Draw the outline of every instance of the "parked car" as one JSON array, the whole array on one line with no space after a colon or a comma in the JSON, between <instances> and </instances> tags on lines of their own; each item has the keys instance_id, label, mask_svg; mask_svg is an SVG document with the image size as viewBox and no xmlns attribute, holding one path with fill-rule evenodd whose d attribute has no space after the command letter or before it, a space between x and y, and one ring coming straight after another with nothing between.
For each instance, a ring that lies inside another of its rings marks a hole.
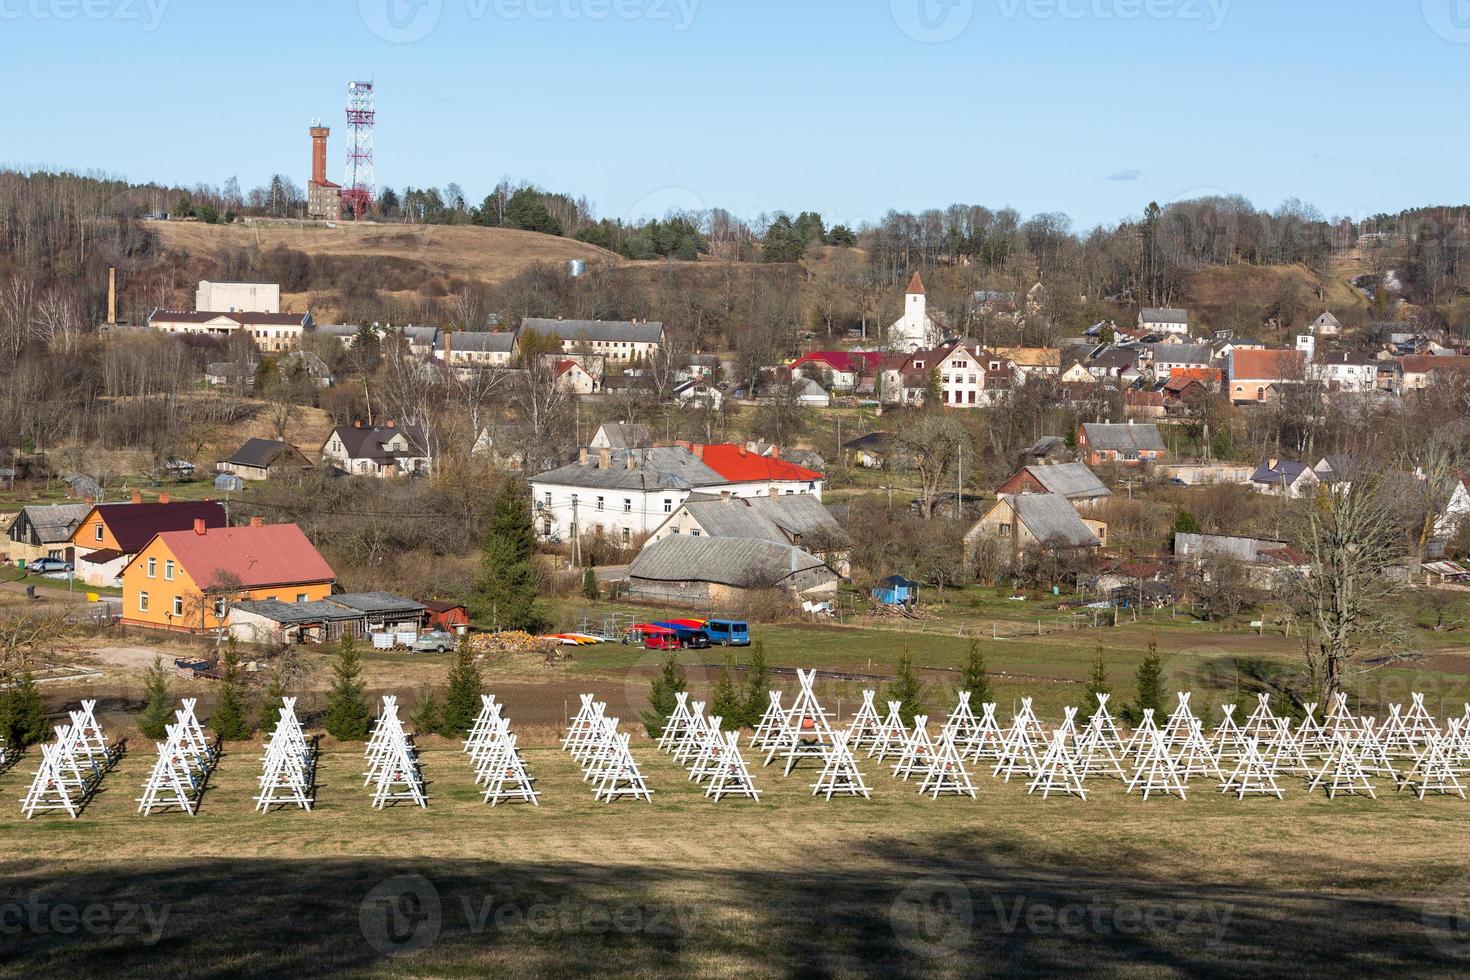
<instances>
[{"instance_id":1,"label":"parked car","mask_svg":"<svg viewBox=\"0 0 1470 980\"><path fill-rule=\"evenodd\" d=\"M677 629L675 633L676 639L682 647L689 649L706 649L712 646L708 633L701 629Z\"/></svg>"},{"instance_id":2,"label":"parked car","mask_svg":"<svg viewBox=\"0 0 1470 980\"><path fill-rule=\"evenodd\" d=\"M456 646L456 637L451 633L440 631L431 631L420 633L412 648L414 653L444 653L454 650Z\"/></svg>"},{"instance_id":3,"label":"parked car","mask_svg":"<svg viewBox=\"0 0 1470 980\"><path fill-rule=\"evenodd\" d=\"M27 570L39 574L62 573L70 573L74 571L74 564L60 559L47 557L37 559L27 564Z\"/></svg>"},{"instance_id":4,"label":"parked car","mask_svg":"<svg viewBox=\"0 0 1470 980\"><path fill-rule=\"evenodd\" d=\"M681 648L678 638L671 633L652 633L645 635L643 643L645 649L652 651L676 651Z\"/></svg>"}]
</instances>

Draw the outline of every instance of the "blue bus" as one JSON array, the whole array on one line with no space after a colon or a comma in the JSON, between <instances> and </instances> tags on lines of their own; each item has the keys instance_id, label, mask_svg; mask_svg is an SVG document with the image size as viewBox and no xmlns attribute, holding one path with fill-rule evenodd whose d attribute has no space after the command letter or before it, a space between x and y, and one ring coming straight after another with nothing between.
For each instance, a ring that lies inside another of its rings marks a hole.
<instances>
[{"instance_id":1,"label":"blue bus","mask_svg":"<svg viewBox=\"0 0 1470 980\"><path fill-rule=\"evenodd\" d=\"M748 624L743 621L711 620L706 623L704 628L712 643L722 646L749 646L751 642Z\"/></svg>"}]
</instances>

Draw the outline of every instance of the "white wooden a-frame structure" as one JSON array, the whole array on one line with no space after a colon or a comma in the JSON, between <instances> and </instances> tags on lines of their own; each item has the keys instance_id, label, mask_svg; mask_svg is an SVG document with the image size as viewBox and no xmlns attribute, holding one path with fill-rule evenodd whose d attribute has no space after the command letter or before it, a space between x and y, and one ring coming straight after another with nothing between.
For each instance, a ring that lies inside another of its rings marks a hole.
<instances>
[{"instance_id":1,"label":"white wooden a-frame structure","mask_svg":"<svg viewBox=\"0 0 1470 980\"><path fill-rule=\"evenodd\" d=\"M1171 750L1177 751L1189 741L1193 726L1197 720L1190 707L1192 692L1177 692L1176 697L1176 707L1166 721L1162 729L1163 738Z\"/></svg>"},{"instance_id":2,"label":"white wooden a-frame structure","mask_svg":"<svg viewBox=\"0 0 1470 980\"><path fill-rule=\"evenodd\" d=\"M293 807L310 811L314 801L315 752L307 742L295 713L296 697L284 697L276 726L266 744L259 793L255 798L257 812L265 813L275 806Z\"/></svg>"},{"instance_id":3,"label":"white wooden a-frame structure","mask_svg":"<svg viewBox=\"0 0 1470 980\"><path fill-rule=\"evenodd\" d=\"M1125 746L1107 707L1111 694L1099 692L1096 696L1098 706L1078 739L1078 754L1077 765L1080 776L1097 775L1126 780L1127 775L1123 768L1122 761L1125 755Z\"/></svg>"},{"instance_id":4,"label":"white wooden a-frame structure","mask_svg":"<svg viewBox=\"0 0 1470 980\"><path fill-rule=\"evenodd\" d=\"M709 773L709 783L706 789L706 797L717 802L727 797L747 798L758 801L760 796L740 749L738 732L725 732L721 736L724 740L724 749L720 754L718 762Z\"/></svg>"},{"instance_id":5,"label":"white wooden a-frame structure","mask_svg":"<svg viewBox=\"0 0 1470 980\"><path fill-rule=\"evenodd\" d=\"M403 728L399 719L396 697L385 694L380 715L369 743L369 783L374 786L373 805L377 810L393 804L408 802L426 809L428 800L417 760L417 755L409 735Z\"/></svg>"},{"instance_id":6,"label":"white wooden a-frame structure","mask_svg":"<svg viewBox=\"0 0 1470 980\"><path fill-rule=\"evenodd\" d=\"M963 760L979 762L999 759L1004 751L1005 736L996 719L997 703L987 702L982 704L981 713L974 732L968 742L961 747Z\"/></svg>"},{"instance_id":7,"label":"white wooden a-frame structure","mask_svg":"<svg viewBox=\"0 0 1470 980\"><path fill-rule=\"evenodd\" d=\"M688 693L680 691L675 694L676 705L666 722L657 742L658 750L665 752L672 751L674 747L682 743L695 719L690 710Z\"/></svg>"},{"instance_id":8,"label":"white wooden a-frame structure","mask_svg":"<svg viewBox=\"0 0 1470 980\"><path fill-rule=\"evenodd\" d=\"M1225 776L1209 743L1203 735L1202 724L1198 718L1189 718L1190 729L1183 741L1178 747L1175 762L1178 772L1186 781L1196 776L1210 777L1216 780L1223 780Z\"/></svg>"},{"instance_id":9,"label":"white wooden a-frame structure","mask_svg":"<svg viewBox=\"0 0 1470 980\"><path fill-rule=\"evenodd\" d=\"M689 780L701 784L709 777L718 765L727 743L724 737L722 716L710 716L705 720L704 727L700 735L699 750L688 760Z\"/></svg>"},{"instance_id":10,"label":"white wooden a-frame structure","mask_svg":"<svg viewBox=\"0 0 1470 980\"><path fill-rule=\"evenodd\" d=\"M508 719L497 719L499 730L494 738L488 744L482 765L477 776L477 785L483 783L485 789L482 799L493 807L502 802L526 802L539 807L539 793L534 787L534 780L529 774L517 750L517 736L508 730Z\"/></svg>"},{"instance_id":11,"label":"white wooden a-frame structure","mask_svg":"<svg viewBox=\"0 0 1470 980\"><path fill-rule=\"evenodd\" d=\"M1074 795L1086 800L1086 791L1083 784L1084 771L1079 769L1070 740L1069 731L1075 730L1076 707L1067 706L1065 710L1066 720L1063 726L1054 732L1047 749L1039 763L1035 776L1028 786L1028 795L1040 790L1043 799L1047 799L1052 792L1067 795Z\"/></svg>"},{"instance_id":12,"label":"white wooden a-frame structure","mask_svg":"<svg viewBox=\"0 0 1470 980\"><path fill-rule=\"evenodd\" d=\"M1449 720L1449 732L1431 736L1423 751L1416 760L1412 769L1404 778L1399 787L1399 793L1406 787L1411 787L1421 801L1430 792L1446 795L1457 795L1462 799L1466 798L1465 790L1453 763L1452 748L1459 740L1461 720L1457 718Z\"/></svg>"},{"instance_id":13,"label":"white wooden a-frame structure","mask_svg":"<svg viewBox=\"0 0 1470 980\"><path fill-rule=\"evenodd\" d=\"M1418 692L1411 692L1411 708L1404 718L1405 727L1411 739L1420 744L1428 744L1431 738L1441 735L1439 727L1425 706L1425 694Z\"/></svg>"},{"instance_id":14,"label":"white wooden a-frame structure","mask_svg":"<svg viewBox=\"0 0 1470 980\"><path fill-rule=\"evenodd\" d=\"M862 695L862 704L848 726L848 746L854 752L865 749L870 750L877 746L883 735L883 721L878 714L874 701L876 694L873 690L863 690Z\"/></svg>"},{"instance_id":15,"label":"white wooden a-frame structure","mask_svg":"<svg viewBox=\"0 0 1470 980\"><path fill-rule=\"evenodd\" d=\"M651 791L638 765L629 748L630 734L616 732L617 719L607 719L607 731L611 738L611 755L607 764L602 767L594 786L594 799L606 802L627 798L651 802Z\"/></svg>"},{"instance_id":16,"label":"white wooden a-frame structure","mask_svg":"<svg viewBox=\"0 0 1470 980\"><path fill-rule=\"evenodd\" d=\"M830 801L834 795L860 796L870 799L870 792L854 757L847 744L847 732L843 730L832 733L832 741L825 756L824 765L812 787L814 796L823 796Z\"/></svg>"},{"instance_id":17,"label":"white wooden a-frame structure","mask_svg":"<svg viewBox=\"0 0 1470 980\"><path fill-rule=\"evenodd\" d=\"M138 812L146 816L158 810L181 809L196 816L198 799L202 793L204 775L197 770L193 747L189 745L183 725L166 725L167 738L164 743L157 743L158 756L145 784L142 797L138 800Z\"/></svg>"},{"instance_id":18,"label":"white wooden a-frame structure","mask_svg":"<svg viewBox=\"0 0 1470 980\"><path fill-rule=\"evenodd\" d=\"M694 701L690 710L688 721L672 746L672 758L682 765L689 766L698 755L703 746L708 729L708 722L704 715L705 702Z\"/></svg>"},{"instance_id":19,"label":"white wooden a-frame structure","mask_svg":"<svg viewBox=\"0 0 1470 980\"><path fill-rule=\"evenodd\" d=\"M84 773L74 756L69 755L67 742L59 737L55 743L41 744L42 761L22 801L22 811L27 820L39 813L62 810L74 819L78 817L96 783L92 777Z\"/></svg>"},{"instance_id":20,"label":"white wooden a-frame structure","mask_svg":"<svg viewBox=\"0 0 1470 980\"><path fill-rule=\"evenodd\" d=\"M569 724L566 734L562 740L561 745L562 751L570 751L586 739L588 735L595 732L600 725L601 713L596 707L594 694L586 693L580 695L580 708Z\"/></svg>"},{"instance_id":21,"label":"white wooden a-frame structure","mask_svg":"<svg viewBox=\"0 0 1470 980\"><path fill-rule=\"evenodd\" d=\"M1271 748L1269 763L1272 770L1277 773L1305 777L1311 777L1316 771L1304 752L1299 737L1291 732L1291 720L1287 718L1276 718L1278 734Z\"/></svg>"},{"instance_id":22,"label":"white wooden a-frame structure","mask_svg":"<svg viewBox=\"0 0 1470 980\"><path fill-rule=\"evenodd\" d=\"M978 735L980 724L973 711L971 704L971 691L960 691L957 695L957 704L941 727L940 731L941 735L946 732L951 733L956 746L962 750L968 747L974 738Z\"/></svg>"},{"instance_id":23,"label":"white wooden a-frame structure","mask_svg":"<svg viewBox=\"0 0 1470 980\"><path fill-rule=\"evenodd\" d=\"M463 752L473 758L476 754L478 748L494 737L502 709L492 694L481 694L481 709L474 720L462 747Z\"/></svg>"},{"instance_id":24,"label":"white wooden a-frame structure","mask_svg":"<svg viewBox=\"0 0 1470 980\"><path fill-rule=\"evenodd\" d=\"M907 781L913 776L927 774L932 764L935 753L934 743L927 729L928 716L920 715L914 717L914 723L898 761L892 768L892 776Z\"/></svg>"},{"instance_id":25,"label":"white wooden a-frame structure","mask_svg":"<svg viewBox=\"0 0 1470 980\"><path fill-rule=\"evenodd\" d=\"M1210 748L1218 760L1222 761L1241 758L1250 737L1246 735L1236 723L1234 718L1236 704L1221 705L1222 720L1209 738Z\"/></svg>"},{"instance_id":26,"label":"white wooden a-frame structure","mask_svg":"<svg viewBox=\"0 0 1470 980\"><path fill-rule=\"evenodd\" d=\"M805 671L798 669L800 689L792 707L787 711L782 729L769 749L765 764L769 765L777 757L785 760L784 775L789 775L801 758L814 758L828 761L836 736L826 712L818 701L813 689L816 670Z\"/></svg>"},{"instance_id":27,"label":"white wooden a-frame structure","mask_svg":"<svg viewBox=\"0 0 1470 980\"><path fill-rule=\"evenodd\" d=\"M1221 782L1220 788L1223 793L1233 793L1242 801L1246 795L1273 795L1279 799L1285 798L1277 782L1276 771L1272 763L1266 759L1261 751L1261 744L1258 739L1251 737L1245 741L1236 766Z\"/></svg>"},{"instance_id":28,"label":"white wooden a-frame structure","mask_svg":"<svg viewBox=\"0 0 1470 980\"><path fill-rule=\"evenodd\" d=\"M1137 755L1134 773L1127 786L1126 792L1131 794L1135 789L1140 789L1146 802L1151 794L1176 795L1182 800L1187 798L1185 781L1177 768L1161 732L1155 728L1149 734L1148 742ZM1145 719L1151 721L1151 709L1145 709Z\"/></svg>"},{"instance_id":29,"label":"white wooden a-frame structure","mask_svg":"<svg viewBox=\"0 0 1470 980\"><path fill-rule=\"evenodd\" d=\"M768 693L769 702L767 709L752 732L748 743L751 748L758 750L768 748L775 740L784 726L785 711L782 706L782 693L772 689Z\"/></svg>"},{"instance_id":30,"label":"white wooden a-frame structure","mask_svg":"<svg viewBox=\"0 0 1470 980\"><path fill-rule=\"evenodd\" d=\"M1350 731L1339 729L1333 734L1333 741L1325 762L1309 785L1308 792L1312 793L1324 786L1330 799L1340 792L1351 795L1365 795L1376 799L1376 795L1367 774L1364 770L1354 748Z\"/></svg>"},{"instance_id":31,"label":"white wooden a-frame structure","mask_svg":"<svg viewBox=\"0 0 1470 980\"><path fill-rule=\"evenodd\" d=\"M1005 734L1005 740L992 774L1008 783L1012 776L1032 777L1036 775L1040 760L1037 750L1037 741L1045 737L1039 733L1039 725L1031 725L1024 716L1030 709L1031 698L1024 698L1023 703L1023 712L1015 717L1012 726Z\"/></svg>"},{"instance_id":32,"label":"white wooden a-frame structure","mask_svg":"<svg viewBox=\"0 0 1470 980\"><path fill-rule=\"evenodd\" d=\"M902 719L901 712L901 701L887 701L888 712L881 726L879 738L869 750L869 757L883 763L891 755L902 756L908 743L909 733Z\"/></svg>"},{"instance_id":33,"label":"white wooden a-frame structure","mask_svg":"<svg viewBox=\"0 0 1470 980\"><path fill-rule=\"evenodd\" d=\"M1257 694L1258 704L1246 721L1241 730L1244 737L1257 739L1261 742L1267 744L1276 736L1278 730L1276 724L1277 719L1270 706L1270 692L1261 692Z\"/></svg>"},{"instance_id":34,"label":"white wooden a-frame structure","mask_svg":"<svg viewBox=\"0 0 1470 980\"><path fill-rule=\"evenodd\" d=\"M970 774L966 768L956 742L958 731L943 729L933 747L931 763L919 788L919 793L937 800L940 795L961 795L976 799L976 791Z\"/></svg>"}]
</instances>

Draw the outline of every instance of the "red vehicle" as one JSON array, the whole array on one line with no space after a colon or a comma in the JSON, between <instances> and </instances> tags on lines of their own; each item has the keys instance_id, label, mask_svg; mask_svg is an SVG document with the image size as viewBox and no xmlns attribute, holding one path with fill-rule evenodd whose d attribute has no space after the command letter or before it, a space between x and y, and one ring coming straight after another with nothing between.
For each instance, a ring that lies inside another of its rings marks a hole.
<instances>
[{"instance_id":1,"label":"red vehicle","mask_svg":"<svg viewBox=\"0 0 1470 980\"><path fill-rule=\"evenodd\" d=\"M643 644L646 649L652 651L678 651L681 646L676 635L672 631L661 633L649 632L645 634Z\"/></svg>"}]
</instances>

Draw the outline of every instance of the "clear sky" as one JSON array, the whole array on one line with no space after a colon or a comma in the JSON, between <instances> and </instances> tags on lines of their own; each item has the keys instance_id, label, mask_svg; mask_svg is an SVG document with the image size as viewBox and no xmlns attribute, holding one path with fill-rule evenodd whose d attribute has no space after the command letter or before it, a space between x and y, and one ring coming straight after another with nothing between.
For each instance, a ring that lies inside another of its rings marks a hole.
<instances>
[{"instance_id":1,"label":"clear sky","mask_svg":"<svg viewBox=\"0 0 1470 980\"><path fill-rule=\"evenodd\" d=\"M809 209L854 225L893 208L913 210L959 202L1069 213L1080 228L1139 213L1147 203L1231 191L1267 208L1298 197L1332 215L1359 216L1416 205L1466 202L1470 0L0 0L0 163L97 170L138 180L221 183L234 174L247 189L282 171L304 185L309 169L308 123L317 116L332 126L331 177L341 180L347 81L370 77L378 86L377 170L379 186L461 184L476 202L503 176L587 196L603 216L661 214L669 207L724 206L738 214Z\"/></svg>"}]
</instances>

